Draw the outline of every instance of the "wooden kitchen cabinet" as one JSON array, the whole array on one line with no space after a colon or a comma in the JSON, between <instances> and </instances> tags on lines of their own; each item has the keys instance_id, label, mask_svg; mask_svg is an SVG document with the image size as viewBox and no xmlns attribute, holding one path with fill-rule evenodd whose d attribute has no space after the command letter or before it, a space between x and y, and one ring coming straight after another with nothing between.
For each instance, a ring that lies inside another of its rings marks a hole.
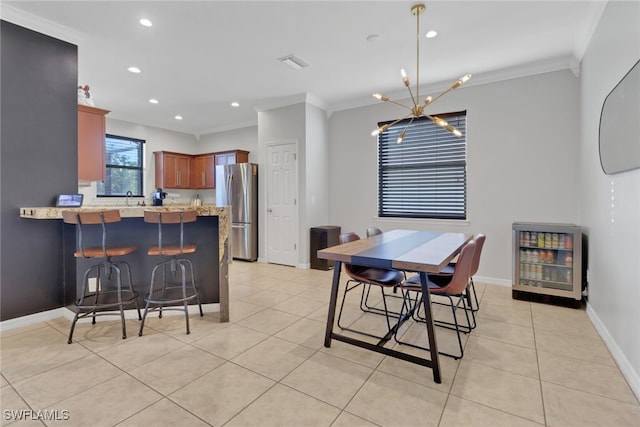
<instances>
[{"instance_id":1,"label":"wooden kitchen cabinet","mask_svg":"<svg viewBox=\"0 0 640 427\"><path fill-rule=\"evenodd\" d=\"M198 155L194 156L194 171L193 175L192 188L197 189L215 189L215 154L213 153L206 154Z\"/></svg>"},{"instance_id":2,"label":"wooden kitchen cabinet","mask_svg":"<svg viewBox=\"0 0 640 427\"><path fill-rule=\"evenodd\" d=\"M215 189L215 166L220 165L242 163L248 162L249 151L233 150L232 151L192 155L166 151L154 152L155 160L155 176L156 188L171 189Z\"/></svg>"},{"instance_id":3,"label":"wooden kitchen cabinet","mask_svg":"<svg viewBox=\"0 0 640 427\"><path fill-rule=\"evenodd\" d=\"M215 165L221 165L241 163L248 163L248 158L249 152L241 150L235 150L227 152L221 152L215 153Z\"/></svg>"},{"instance_id":4,"label":"wooden kitchen cabinet","mask_svg":"<svg viewBox=\"0 0 640 427\"><path fill-rule=\"evenodd\" d=\"M87 181L103 181L105 178L105 151L106 115L111 111L85 105L78 105L78 180Z\"/></svg>"},{"instance_id":5,"label":"wooden kitchen cabinet","mask_svg":"<svg viewBox=\"0 0 640 427\"><path fill-rule=\"evenodd\" d=\"M155 162L155 180L156 188L171 189L187 189L191 188L191 166L194 156L178 153L162 151L160 152L154 152Z\"/></svg>"}]
</instances>

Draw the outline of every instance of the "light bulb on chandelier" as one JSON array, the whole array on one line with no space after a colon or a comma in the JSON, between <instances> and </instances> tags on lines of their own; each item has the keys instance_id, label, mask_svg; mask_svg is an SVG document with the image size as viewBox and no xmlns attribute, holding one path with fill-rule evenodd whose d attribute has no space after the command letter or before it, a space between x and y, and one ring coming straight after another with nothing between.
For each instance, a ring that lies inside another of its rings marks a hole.
<instances>
[{"instance_id":1,"label":"light bulb on chandelier","mask_svg":"<svg viewBox=\"0 0 640 427\"><path fill-rule=\"evenodd\" d=\"M434 98L430 96L426 97L423 102L420 102L419 88L420 40L419 17L426 8L424 4L417 4L411 7L411 12L416 18L417 41L416 56L416 94L414 95L411 89L410 81L405 70L401 69L400 71L403 83L408 90L413 106L408 106L392 100L386 96L378 93L373 94L375 98L384 102L390 102L410 110L410 114L390 123L381 126L372 132L372 136L376 136L385 131L390 127L402 121L411 118L408 123L398 136L396 141L399 145L403 140L409 127L416 118L425 117L458 137L462 136L462 132L450 125L444 120L436 116L431 116L424 113L424 108L431 104L444 95L449 92L456 89L466 82L471 78L471 74L467 74L456 81L449 88L442 92Z\"/></svg>"}]
</instances>

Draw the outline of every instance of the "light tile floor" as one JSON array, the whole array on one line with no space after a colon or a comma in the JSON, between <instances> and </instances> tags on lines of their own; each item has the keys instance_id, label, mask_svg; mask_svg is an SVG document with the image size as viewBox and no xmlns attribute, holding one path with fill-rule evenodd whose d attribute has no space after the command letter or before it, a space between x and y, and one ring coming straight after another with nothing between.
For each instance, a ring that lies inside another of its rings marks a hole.
<instances>
[{"instance_id":1,"label":"light tile floor","mask_svg":"<svg viewBox=\"0 0 640 427\"><path fill-rule=\"evenodd\" d=\"M73 345L65 343L70 321L62 318L1 333L1 387L2 425L127 426L330 426L334 427L371 426L640 426L640 406L584 311L513 300L510 288L477 284L481 302L477 329L464 337L465 355L461 361L441 356L443 384L434 383L429 369L334 341L329 349L322 345L332 272L235 261L230 267L231 323L220 323L215 313L191 317L192 334L185 333L183 316L150 317L143 337L137 337L137 320L128 320L129 337L122 341L117 318L102 317L94 327L89 323L78 324ZM352 292L345 305L344 324L378 330L385 327L382 316L363 315L358 308L356 292ZM454 352L456 344L454 332L436 327L440 349ZM11 411L33 410L31 419L46 414L68 419L15 421ZM424 340L424 325L404 325L405 339ZM435 315L445 319L448 311L436 306ZM421 351L403 346L404 350L418 355Z\"/></svg>"}]
</instances>

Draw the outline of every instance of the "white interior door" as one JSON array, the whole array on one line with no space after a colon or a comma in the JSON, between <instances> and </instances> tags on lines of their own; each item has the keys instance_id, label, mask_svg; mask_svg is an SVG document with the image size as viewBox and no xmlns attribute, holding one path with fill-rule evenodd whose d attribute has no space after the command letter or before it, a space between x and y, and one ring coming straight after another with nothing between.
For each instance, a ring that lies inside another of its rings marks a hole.
<instances>
[{"instance_id":1,"label":"white interior door","mask_svg":"<svg viewBox=\"0 0 640 427\"><path fill-rule=\"evenodd\" d=\"M268 176L267 193L267 261L271 263L296 266L298 259L298 250L297 245L298 237L297 180L297 147L295 142L267 145L267 172Z\"/></svg>"}]
</instances>

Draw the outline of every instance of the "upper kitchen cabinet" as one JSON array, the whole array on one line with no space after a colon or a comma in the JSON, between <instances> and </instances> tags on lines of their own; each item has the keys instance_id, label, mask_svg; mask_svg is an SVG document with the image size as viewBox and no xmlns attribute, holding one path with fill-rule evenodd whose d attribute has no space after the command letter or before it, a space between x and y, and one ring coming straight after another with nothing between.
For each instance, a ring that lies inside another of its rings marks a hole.
<instances>
[{"instance_id":1,"label":"upper kitchen cabinet","mask_svg":"<svg viewBox=\"0 0 640 427\"><path fill-rule=\"evenodd\" d=\"M215 153L215 165L222 165L240 163L248 163L249 152L241 150L234 150L227 152L221 152Z\"/></svg>"},{"instance_id":2,"label":"upper kitchen cabinet","mask_svg":"<svg viewBox=\"0 0 640 427\"><path fill-rule=\"evenodd\" d=\"M192 155L162 151L160 152L154 152L155 160L155 178L156 188L171 189L186 189L191 188L191 171Z\"/></svg>"},{"instance_id":3,"label":"upper kitchen cabinet","mask_svg":"<svg viewBox=\"0 0 640 427\"><path fill-rule=\"evenodd\" d=\"M207 154L196 155L194 159L193 189L215 189L215 153L211 153Z\"/></svg>"},{"instance_id":4,"label":"upper kitchen cabinet","mask_svg":"<svg viewBox=\"0 0 640 427\"><path fill-rule=\"evenodd\" d=\"M110 111L85 105L78 105L78 180L87 181L102 181L105 177L105 153L106 115Z\"/></svg>"}]
</instances>

